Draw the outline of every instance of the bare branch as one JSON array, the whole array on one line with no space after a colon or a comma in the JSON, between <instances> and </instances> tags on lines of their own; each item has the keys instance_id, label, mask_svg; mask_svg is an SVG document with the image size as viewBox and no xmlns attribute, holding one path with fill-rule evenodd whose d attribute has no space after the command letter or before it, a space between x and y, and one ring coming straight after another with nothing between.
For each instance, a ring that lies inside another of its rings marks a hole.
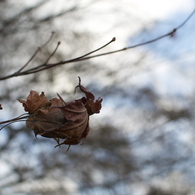
<instances>
[{"instance_id":1,"label":"bare branch","mask_svg":"<svg viewBox=\"0 0 195 195\"><path fill-rule=\"evenodd\" d=\"M32 61L39 51L41 51L41 49L45 47L52 39L55 33L53 32L52 32L50 37L48 41L40 47L38 47L34 54L32 56L23 67L19 69L16 73L20 73L24 68L28 66L28 64Z\"/></svg>"},{"instance_id":2,"label":"bare branch","mask_svg":"<svg viewBox=\"0 0 195 195\"><path fill-rule=\"evenodd\" d=\"M116 40L115 36L112 40L107 43L99 48L88 53L76 58L70 60L58 62L58 63L51 64L47 64L47 63L50 59L56 52L60 43L59 41L58 44L54 51L52 53L46 61L45 63L33 68L21 72L21 70L23 70L35 56L37 52L37 50L35 53L25 65L18 71L10 75L3 77L0 78L0 80L5 80L14 77L25 75L31 74L42 71L43 70L55 67L56 66L65 64L79 61L89 55L96 52L101 49L107 46L111 43L115 41Z\"/></svg>"},{"instance_id":3,"label":"bare branch","mask_svg":"<svg viewBox=\"0 0 195 195\"><path fill-rule=\"evenodd\" d=\"M20 73L24 68L28 66L28 65L34 58L41 49L42 48L38 47L34 54L32 56L26 63L23 67L18 70L17 73Z\"/></svg>"},{"instance_id":4,"label":"bare branch","mask_svg":"<svg viewBox=\"0 0 195 195\"><path fill-rule=\"evenodd\" d=\"M56 48L55 49L52 53L51 55L50 53L50 55L44 64L47 64L52 57L56 52L58 48L61 43L60 40L57 44Z\"/></svg>"},{"instance_id":5,"label":"bare branch","mask_svg":"<svg viewBox=\"0 0 195 195\"><path fill-rule=\"evenodd\" d=\"M27 113L23 114L15 118L5 121L0 122L0 124L7 124L0 128L0 130L1 130L5 127L15 122L23 121L23 119L25 119L29 117L29 114L25 114Z\"/></svg>"},{"instance_id":6,"label":"bare branch","mask_svg":"<svg viewBox=\"0 0 195 195\"><path fill-rule=\"evenodd\" d=\"M102 56L116 53L121 52L126 50L131 49L145 45L155 42L166 37L170 36L172 37L176 32L176 31L185 25L195 13L195 8L192 13L177 27L172 30L172 31L158 37L154 39L144 42L131 46L123 48L124 49L121 49L109 52L103 53L96 55L92 56L82 59L83 60L87 60L93 58Z\"/></svg>"},{"instance_id":7,"label":"bare branch","mask_svg":"<svg viewBox=\"0 0 195 195\"><path fill-rule=\"evenodd\" d=\"M169 36L173 36L176 32L179 29L185 25L195 13L195 8L188 17L177 27L172 30L172 31L158 37L145 42L144 42L131 46L116 50L104 53L102 53L95 55L91 55L91 54L96 52L107 46L111 43L115 41L115 38L114 38L110 41L104 45L97 49L90 52L79 57L64 61L56 62L58 63L47 64L50 59L56 52L58 48L59 44L57 46L55 49L46 61L45 63L25 71L20 71L23 70L25 68L34 57L35 54L36 56L36 51L35 53L26 64L25 66L24 66L18 71L14 73L4 77L1 77L0 80L5 80L14 77L31 74L45 70L51 68L58 66L64 65L70 63L77 62L85 60L89 60L89 59L112 54L135 48L138 47L152 43Z\"/></svg>"}]
</instances>

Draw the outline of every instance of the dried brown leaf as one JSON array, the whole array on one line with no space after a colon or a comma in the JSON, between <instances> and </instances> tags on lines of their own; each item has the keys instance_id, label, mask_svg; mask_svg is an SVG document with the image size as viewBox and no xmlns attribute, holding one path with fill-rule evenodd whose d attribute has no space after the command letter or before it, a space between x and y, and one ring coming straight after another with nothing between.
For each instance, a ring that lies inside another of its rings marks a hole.
<instances>
[{"instance_id":1,"label":"dried brown leaf","mask_svg":"<svg viewBox=\"0 0 195 195\"><path fill-rule=\"evenodd\" d=\"M98 98L95 102L94 99L95 99L94 95L81 85L81 80L79 77L79 83L77 87L84 93L85 93L86 97L70 102L65 102L59 94L58 98L54 98L48 101L43 92L39 95L36 91L31 91L26 101L24 100L18 100L23 104L25 111L29 112L29 116L26 122L26 126L34 130L35 136L40 135L48 138L52 138L56 140L58 144L57 146L64 144L69 145L75 145L79 143L81 139L86 138L90 130L89 125L89 116L95 113L100 113L102 98ZM61 144L60 139L65 139Z\"/></svg>"},{"instance_id":2,"label":"dried brown leaf","mask_svg":"<svg viewBox=\"0 0 195 195\"><path fill-rule=\"evenodd\" d=\"M47 99L44 94L44 92L40 93L42 94L40 95L35 91L31 90L29 96L28 96L26 101L24 100L18 99L19 102L23 104L24 110L30 114L34 114L35 113L40 109L46 107L50 105L50 103Z\"/></svg>"}]
</instances>

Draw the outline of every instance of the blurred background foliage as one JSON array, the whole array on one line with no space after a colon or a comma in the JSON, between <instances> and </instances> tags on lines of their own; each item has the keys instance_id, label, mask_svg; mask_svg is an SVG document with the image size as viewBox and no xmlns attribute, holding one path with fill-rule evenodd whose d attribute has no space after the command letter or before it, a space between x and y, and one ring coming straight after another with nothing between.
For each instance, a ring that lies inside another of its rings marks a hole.
<instances>
[{"instance_id":1,"label":"blurred background foliage","mask_svg":"<svg viewBox=\"0 0 195 195\"><path fill-rule=\"evenodd\" d=\"M90 118L91 131L84 144L71 147L67 154L65 145L54 149L55 141L45 138L34 138L33 132L25 127L25 122L11 124L0 131L0 195L15 195L60 195L115 194L125 195L129 194L152 195L185 195L194 194L195 168L194 103L195 88L194 83L195 68L194 45L194 17L172 38L167 38L143 47L76 63L69 64L40 72L35 74L8 79L0 82L0 102L4 108L0 112L1 121L12 118L24 113L22 106L16 99L20 98L25 99L31 90L44 91L48 98L56 97L57 92L68 102L83 96L80 92L74 93L74 88L78 83L77 75L81 77L84 86L98 97L103 97L103 107L99 115L95 115ZM97 48L116 37L116 41L98 53L110 51L146 41L168 32L180 24L189 14L186 8L177 13L172 13L165 17L156 19L133 0L120 1L66 0L46 0L26 1L0 0L0 77L8 75L20 69L30 58L38 47L45 43L55 30L55 35L45 48L41 50L28 67L33 67L43 63L55 48L58 41L62 43L50 62L57 62L77 57ZM155 9L160 9L160 4Z\"/></svg>"}]
</instances>

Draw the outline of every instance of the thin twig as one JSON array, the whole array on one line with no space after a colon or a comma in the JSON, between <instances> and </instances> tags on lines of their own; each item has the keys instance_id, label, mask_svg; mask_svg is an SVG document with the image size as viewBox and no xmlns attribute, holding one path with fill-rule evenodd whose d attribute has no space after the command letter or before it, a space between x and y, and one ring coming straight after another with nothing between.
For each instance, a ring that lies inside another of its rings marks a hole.
<instances>
[{"instance_id":1,"label":"thin twig","mask_svg":"<svg viewBox=\"0 0 195 195\"><path fill-rule=\"evenodd\" d=\"M149 44L157 41L164 38L169 36L173 36L173 34L175 34L177 30L185 25L195 13L195 8L192 13L177 27L175 28L170 32L160 36L151 40L144 42L142 42L142 43L127 47L117 50L109 52L99 54L87 57L83 59L80 60L87 60L93 58L102 56L116 53L121 52L125 50L131 49L141 46ZM65 60L64 62L66 62Z\"/></svg>"},{"instance_id":2,"label":"thin twig","mask_svg":"<svg viewBox=\"0 0 195 195\"><path fill-rule=\"evenodd\" d=\"M17 121L28 118L30 116L28 113L27 115L25 114L23 114L15 118L8 120L0 122L0 124L3 124L12 122ZM26 115L26 116L22 116L25 115Z\"/></svg>"},{"instance_id":3,"label":"thin twig","mask_svg":"<svg viewBox=\"0 0 195 195\"><path fill-rule=\"evenodd\" d=\"M183 26L189 21L187 20L191 20L189 19L194 15L195 11L195 7L194 9L190 15L186 18L187 19L183 21L177 28L177 30Z\"/></svg>"},{"instance_id":4,"label":"thin twig","mask_svg":"<svg viewBox=\"0 0 195 195\"><path fill-rule=\"evenodd\" d=\"M32 61L39 51L41 51L41 49L45 47L52 39L55 33L53 32L52 32L50 37L46 43L45 43L40 47L38 47L34 54L32 56L26 63L23 67L19 69L16 73L20 73L23 69L27 67L30 62Z\"/></svg>"},{"instance_id":5,"label":"thin twig","mask_svg":"<svg viewBox=\"0 0 195 195\"><path fill-rule=\"evenodd\" d=\"M110 41L104 45L100 47L99 48L92 51L79 57L73 59L68 61L71 62L72 60L75 61L79 60L86 57L87 56L91 55L91 54L96 52L104 48L113 42L117 40L116 39L114 36L111 41Z\"/></svg>"},{"instance_id":6,"label":"thin twig","mask_svg":"<svg viewBox=\"0 0 195 195\"><path fill-rule=\"evenodd\" d=\"M45 62L44 64L47 64L52 57L56 52L58 48L61 43L62 42L58 42L56 47L54 51L53 51Z\"/></svg>"},{"instance_id":7,"label":"thin twig","mask_svg":"<svg viewBox=\"0 0 195 195\"><path fill-rule=\"evenodd\" d=\"M7 126L8 126L13 123L22 121L26 121L22 119L24 119L28 118L30 115L26 113L24 114L23 114L15 118L8 120L0 122L0 124L6 124L0 128L0 130L1 130Z\"/></svg>"},{"instance_id":8,"label":"thin twig","mask_svg":"<svg viewBox=\"0 0 195 195\"><path fill-rule=\"evenodd\" d=\"M9 122L5 125L0 128L0 131L6 127L12 124L12 123L24 121L27 121L25 120L20 119L22 120L11 121Z\"/></svg>"},{"instance_id":9,"label":"thin twig","mask_svg":"<svg viewBox=\"0 0 195 195\"><path fill-rule=\"evenodd\" d=\"M52 32L50 37L46 43L45 44L41 46L41 49L45 47L52 39L55 34L55 32Z\"/></svg>"},{"instance_id":10,"label":"thin twig","mask_svg":"<svg viewBox=\"0 0 195 195\"><path fill-rule=\"evenodd\" d=\"M39 46L38 48L32 56L23 67L19 69L16 73L20 73L24 68L28 66L28 65L33 59L41 49Z\"/></svg>"},{"instance_id":11,"label":"thin twig","mask_svg":"<svg viewBox=\"0 0 195 195\"><path fill-rule=\"evenodd\" d=\"M109 42L103 46L95 50L76 58L51 64L47 64L45 63L33 68L23 71L20 70L17 72L4 77L1 77L0 80L5 80L14 77L31 74L42 71L46 69L52 68L58 66L70 63L77 62L85 60L89 60L89 59L112 54L120 52L134 48L138 47L155 42L159 40L169 36L173 36L176 32L179 29L185 25L195 13L195 8L190 14L179 26L175 28L170 32L153 39L148 41L144 42L131 46L116 50L108 52L102 53L96 55L92 55L91 54L96 52L100 50L108 45L112 42L115 41L115 38L114 38ZM53 53L57 52L56 51L56 49L55 49ZM53 56L52 53L48 59L52 56ZM48 62L48 61L49 60L45 61ZM23 67L22 70L24 69ZM89 56L90 54L91 56Z\"/></svg>"},{"instance_id":12,"label":"thin twig","mask_svg":"<svg viewBox=\"0 0 195 195\"><path fill-rule=\"evenodd\" d=\"M87 56L100 50L107 46L116 40L115 36L114 38L111 38L113 39L104 45L100 47L99 48L92 51L88 53L83 55L76 58L65 61L62 61L57 63L51 64L47 64L45 63L31 69L24 71L18 75L16 76L26 75L34 73L39 72L46 69L52 68L56 66L65 64L75 62L81 61L83 59ZM1 81L1 77L0 79Z\"/></svg>"}]
</instances>

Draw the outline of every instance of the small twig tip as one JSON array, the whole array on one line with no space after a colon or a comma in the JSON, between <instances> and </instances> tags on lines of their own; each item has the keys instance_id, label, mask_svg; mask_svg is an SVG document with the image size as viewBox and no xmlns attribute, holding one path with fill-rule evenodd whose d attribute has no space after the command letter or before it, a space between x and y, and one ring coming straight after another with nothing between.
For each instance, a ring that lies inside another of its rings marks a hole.
<instances>
[{"instance_id":1,"label":"small twig tip","mask_svg":"<svg viewBox=\"0 0 195 195\"><path fill-rule=\"evenodd\" d=\"M78 76L79 82L79 87L81 84L81 80L80 76Z\"/></svg>"}]
</instances>

